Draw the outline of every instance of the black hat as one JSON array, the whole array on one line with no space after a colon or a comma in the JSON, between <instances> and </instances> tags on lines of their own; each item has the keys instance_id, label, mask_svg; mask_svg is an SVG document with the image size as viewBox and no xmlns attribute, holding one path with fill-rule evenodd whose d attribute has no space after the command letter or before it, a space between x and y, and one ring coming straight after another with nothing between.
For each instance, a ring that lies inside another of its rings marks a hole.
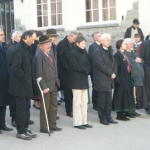
<instances>
[{"instance_id":1,"label":"black hat","mask_svg":"<svg viewBox=\"0 0 150 150\"><path fill-rule=\"evenodd\" d=\"M47 43L52 41L45 35L42 35L39 39L39 44L42 44Z\"/></svg>"},{"instance_id":2,"label":"black hat","mask_svg":"<svg viewBox=\"0 0 150 150\"><path fill-rule=\"evenodd\" d=\"M138 24L136 25L140 24L139 20L138 19L134 19L133 22L133 24Z\"/></svg>"},{"instance_id":3,"label":"black hat","mask_svg":"<svg viewBox=\"0 0 150 150\"><path fill-rule=\"evenodd\" d=\"M51 37L57 37L59 35L57 34L55 29L48 29L46 32L46 36Z\"/></svg>"}]
</instances>

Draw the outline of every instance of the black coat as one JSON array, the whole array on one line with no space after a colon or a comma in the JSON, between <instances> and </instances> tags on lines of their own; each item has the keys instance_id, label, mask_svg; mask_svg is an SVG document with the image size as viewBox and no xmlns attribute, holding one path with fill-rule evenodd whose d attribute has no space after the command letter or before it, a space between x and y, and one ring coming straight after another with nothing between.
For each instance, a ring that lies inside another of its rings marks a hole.
<instances>
[{"instance_id":1,"label":"black coat","mask_svg":"<svg viewBox=\"0 0 150 150\"><path fill-rule=\"evenodd\" d=\"M126 61L125 61L123 56L120 51L117 51L114 55L115 60L116 60L118 70L117 68L117 75L115 79L115 88L126 89L130 88L131 87L132 87L131 81L129 77L129 74L127 70L127 66Z\"/></svg>"},{"instance_id":2,"label":"black coat","mask_svg":"<svg viewBox=\"0 0 150 150\"><path fill-rule=\"evenodd\" d=\"M149 40L150 36L150 35L147 35L145 39L145 40Z\"/></svg>"},{"instance_id":3,"label":"black coat","mask_svg":"<svg viewBox=\"0 0 150 150\"><path fill-rule=\"evenodd\" d=\"M33 82L34 72L32 66L32 59L33 59L31 51L31 47L30 47L22 40L15 46L15 50L13 56L12 70L10 79L9 92L11 94L17 97L30 98L35 95L33 93L34 91L33 87L34 89Z\"/></svg>"},{"instance_id":4,"label":"black coat","mask_svg":"<svg viewBox=\"0 0 150 150\"><path fill-rule=\"evenodd\" d=\"M89 48L88 53L91 66L91 68L90 72L92 83L93 81L93 67L92 58L94 50L100 46L101 45L99 45L95 42L93 43L89 46Z\"/></svg>"},{"instance_id":5,"label":"black coat","mask_svg":"<svg viewBox=\"0 0 150 150\"><path fill-rule=\"evenodd\" d=\"M143 65L142 64L144 63L138 63L135 61L136 57L139 57L137 54L132 51L131 52L125 51L126 54L128 58L131 65L131 73L133 81L133 85L136 86L143 86L144 84L144 72Z\"/></svg>"},{"instance_id":6,"label":"black coat","mask_svg":"<svg viewBox=\"0 0 150 150\"><path fill-rule=\"evenodd\" d=\"M114 80L111 79L111 77L113 73L116 74L117 72L117 66L115 60L113 56L113 51L110 46L108 49L109 50L104 50L101 44L100 47L96 49L93 53L93 85L94 91L111 91L111 90L114 86Z\"/></svg>"},{"instance_id":7,"label":"black coat","mask_svg":"<svg viewBox=\"0 0 150 150\"><path fill-rule=\"evenodd\" d=\"M71 70L72 72L71 79L72 89L87 89L89 88L88 81L88 75L90 72L90 63L88 59L88 55L85 49L84 50L79 48L78 46L75 46L75 48L72 52L71 50L70 57Z\"/></svg>"},{"instance_id":8,"label":"black coat","mask_svg":"<svg viewBox=\"0 0 150 150\"><path fill-rule=\"evenodd\" d=\"M69 58L71 50L75 49L74 48L74 43L70 44L66 36L63 40L58 43L57 47L56 51L57 49L57 60L59 64L58 72L60 81L60 88L62 89L67 88L71 88L71 72Z\"/></svg>"},{"instance_id":9,"label":"black coat","mask_svg":"<svg viewBox=\"0 0 150 150\"><path fill-rule=\"evenodd\" d=\"M0 48L0 106L5 106L9 104L8 90L9 80L9 70L7 60L6 52L5 48L1 49L3 48Z\"/></svg>"},{"instance_id":10,"label":"black coat","mask_svg":"<svg viewBox=\"0 0 150 150\"><path fill-rule=\"evenodd\" d=\"M124 38L131 38L131 34L132 28L135 28L132 26L128 28L127 29L125 33ZM145 40L144 39L144 36L142 30L139 28L137 28L138 32L141 36L141 41Z\"/></svg>"}]
</instances>

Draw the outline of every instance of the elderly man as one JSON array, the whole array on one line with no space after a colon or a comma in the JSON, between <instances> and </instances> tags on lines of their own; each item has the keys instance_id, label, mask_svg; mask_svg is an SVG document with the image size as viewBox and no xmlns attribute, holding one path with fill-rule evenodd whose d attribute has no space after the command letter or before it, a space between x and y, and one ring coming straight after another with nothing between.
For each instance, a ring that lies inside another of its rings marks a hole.
<instances>
[{"instance_id":1,"label":"elderly man","mask_svg":"<svg viewBox=\"0 0 150 150\"><path fill-rule=\"evenodd\" d=\"M42 77L42 79L40 82L41 89L42 89L44 94L44 98L46 109L47 114L49 123L49 127L51 130L51 132L56 131L61 131L62 129L57 127L56 124L57 106L57 99L56 101L58 91L59 83L60 85L57 73L57 65L54 57L50 52L51 49L50 44L51 44L49 38L46 36L44 35L39 38L40 51L36 54L34 58L35 76L37 78ZM44 133L48 133L48 132L46 124L46 120L45 116L44 111L43 101L41 99L40 118L40 132Z\"/></svg>"},{"instance_id":2,"label":"elderly man","mask_svg":"<svg viewBox=\"0 0 150 150\"><path fill-rule=\"evenodd\" d=\"M9 103L8 89L9 79L9 71L7 61L6 55L6 51L3 45L5 36L4 37L4 33L2 29L0 29L0 129L1 131L1 129L7 131L12 131L13 129L7 127L5 123L6 107ZM0 131L0 135L2 132Z\"/></svg>"},{"instance_id":3,"label":"elderly man","mask_svg":"<svg viewBox=\"0 0 150 150\"><path fill-rule=\"evenodd\" d=\"M92 35L93 40L94 38L94 43L92 43L89 47L89 51L88 49L89 56L91 67L90 73L92 84L93 82L93 68L92 57L94 50L100 46L101 40L101 33L99 32L94 32ZM96 110L97 110L97 92L93 90L92 91L92 97L93 109Z\"/></svg>"},{"instance_id":4,"label":"elderly man","mask_svg":"<svg viewBox=\"0 0 150 150\"><path fill-rule=\"evenodd\" d=\"M137 32L138 33L141 35L141 41L145 40L144 39L144 36L142 31L139 27L139 23L140 24L138 19L134 19L133 21L133 25L131 27L127 28L126 32L125 33L124 38L132 38L130 39L134 40L134 36Z\"/></svg>"},{"instance_id":5,"label":"elderly man","mask_svg":"<svg viewBox=\"0 0 150 150\"><path fill-rule=\"evenodd\" d=\"M109 34L105 33L101 36L101 44L93 53L93 87L95 92L96 90L98 95L97 102L98 114L100 121L100 123L104 125L108 125L110 123L117 124L117 122L113 120L111 116L112 100L112 94L111 96L112 89L114 86L114 80L116 76L117 70L116 62L115 61L111 47L110 48L111 37Z\"/></svg>"},{"instance_id":6,"label":"elderly man","mask_svg":"<svg viewBox=\"0 0 150 150\"><path fill-rule=\"evenodd\" d=\"M74 43L77 36L77 33L73 31L70 32L69 32L68 36L66 36L63 40L58 43L57 50L57 55L59 66L59 70L60 84L60 88L65 91L64 92L65 105L67 116L71 117L73 116L72 111L72 104L73 96L71 88L71 72L69 60L70 51L74 49Z\"/></svg>"},{"instance_id":7,"label":"elderly man","mask_svg":"<svg viewBox=\"0 0 150 150\"><path fill-rule=\"evenodd\" d=\"M145 78L145 82L146 80L145 84L146 90L148 97L149 102L150 100L150 40L144 40L146 41L142 42L140 53L140 57L144 60L144 64ZM147 108L145 109L147 114L150 114L150 108Z\"/></svg>"},{"instance_id":8,"label":"elderly man","mask_svg":"<svg viewBox=\"0 0 150 150\"><path fill-rule=\"evenodd\" d=\"M22 34L22 32L20 31L15 30L12 35L13 45L6 50L8 60L8 64L9 64L11 70L11 68L13 59L13 55L16 44L20 41ZM12 126L16 127L16 106L15 97L12 95L9 96L10 102L10 107L9 105L10 111L10 117L12 117L11 122Z\"/></svg>"},{"instance_id":9,"label":"elderly man","mask_svg":"<svg viewBox=\"0 0 150 150\"><path fill-rule=\"evenodd\" d=\"M20 41L15 47L15 49L13 55L12 70L10 80L9 89L9 93L14 96L15 96L16 102L16 120L17 130L18 132L16 137L25 140L31 140L31 139L36 137L37 135L32 133L28 128L29 124L30 112L30 99L33 95L34 97L34 83L33 85L34 74L32 66L32 60L31 47L30 47L34 42L36 38L36 34L35 31L31 30L27 30L29 31L24 32Z\"/></svg>"},{"instance_id":10,"label":"elderly man","mask_svg":"<svg viewBox=\"0 0 150 150\"><path fill-rule=\"evenodd\" d=\"M144 80L145 80L144 74L144 70L142 64L143 66L143 60L137 55L139 54L134 53L133 48L134 50L134 44L132 40L133 39L128 38L126 39L125 40L126 46L126 50L125 52L129 60L131 67L131 74L133 79L134 93L134 97L135 101L137 104L137 109L149 108L148 107L148 102L147 93L146 93ZM137 116L141 116L141 115L134 111L132 112L131 112L124 114L128 117L133 118Z\"/></svg>"}]
</instances>

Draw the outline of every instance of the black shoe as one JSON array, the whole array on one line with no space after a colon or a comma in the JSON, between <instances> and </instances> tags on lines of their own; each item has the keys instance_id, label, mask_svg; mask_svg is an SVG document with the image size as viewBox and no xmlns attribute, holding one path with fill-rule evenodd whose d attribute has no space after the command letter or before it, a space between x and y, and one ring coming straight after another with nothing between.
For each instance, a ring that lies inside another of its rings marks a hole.
<instances>
[{"instance_id":1,"label":"black shoe","mask_svg":"<svg viewBox=\"0 0 150 150\"><path fill-rule=\"evenodd\" d=\"M29 123L30 125L34 124L34 121L30 120L29 119Z\"/></svg>"},{"instance_id":2,"label":"black shoe","mask_svg":"<svg viewBox=\"0 0 150 150\"><path fill-rule=\"evenodd\" d=\"M47 129L46 130L42 130L39 132L44 133L49 133ZM50 130L50 134L54 132L53 130Z\"/></svg>"},{"instance_id":3,"label":"black shoe","mask_svg":"<svg viewBox=\"0 0 150 150\"><path fill-rule=\"evenodd\" d=\"M61 99L63 103L65 101L62 97Z\"/></svg>"},{"instance_id":4,"label":"black shoe","mask_svg":"<svg viewBox=\"0 0 150 150\"><path fill-rule=\"evenodd\" d=\"M33 138L26 133L22 134L21 134L17 133L16 137L24 140L31 140Z\"/></svg>"},{"instance_id":5,"label":"black shoe","mask_svg":"<svg viewBox=\"0 0 150 150\"><path fill-rule=\"evenodd\" d=\"M12 131L14 129L10 128L9 128L6 126L0 128L2 130L8 131Z\"/></svg>"},{"instance_id":6,"label":"black shoe","mask_svg":"<svg viewBox=\"0 0 150 150\"><path fill-rule=\"evenodd\" d=\"M61 105L61 103L57 102L57 105Z\"/></svg>"},{"instance_id":7,"label":"black shoe","mask_svg":"<svg viewBox=\"0 0 150 150\"><path fill-rule=\"evenodd\" d=\"M71 112L66 114L68 115L66 116L73 117L73 113Z\"/></svg>"},{"instance_id":8,"label":"black shoe","mask_svg":"<svg viewBox=\"0 0 150 150\"><path fill-rule=\"evenodd\" d=\"M61 118L58 116L57 115L56 120L59 120Z\"/></svg>"},{"instance_id":9,"label":"black shoe","mask_svg":"<svg viewBox=\"0 0 150 150\"><path fill-rule=\"evenodd\" d=\"M85 126L83 127L89 128L93 128L93 126L88 124L87 124L82 126Z\"/></svg>"},{"instance_id":10,"label":"black shoe","mask_svg":"<svg viewBox=\"0 0 150 150\"><path fill-rule=\"evenodd\" d=\"M124 121L128 121L131 120L124 115L121 116L119 115L118 114L116 119L119 120Z\"/></svg>"},{"instance_id":11,"label":"black shoe","mask_svg":"<svg viewBox=\"0 0 150 150\"><path fill-rule=\"evenodd\" d=\"M54 127L56 128L51 128L51 130L56 131L61 131L62 129L63 128Z\"/></svg>"},{"instance_id":12,"label":"black shoe","mask_svg":"<svg viewBox=\"0 0 150 150\"><path fill-rule=\"evenodd\" d=\"M11 125L14 127L16 127L16 121L15 120L11 122Z\"/></svg>"},{"instance_id":13,"label":"black shoe","mask_svg":"<svg viewBox=\"0 0 150 150\"><path fill-rule=\"evenodd\" d=\"M0 129L0 134L2 134L1 130Z\"/></svg>"},{"instance_id":14,"label":"black shoe","mask_svg":"<svg viewBox=\"0 0 150 150\"><path fill-rule=\"evenodd\" d=\"M97 107L93 107L94 110L98 111Z\"/></svg>"},{"instance_id":15,"label":"black shoe","mask_svg":"<svg viewBox=\"0 0 150 150\"><path fill-rule=\"evenodd\" d=\"M38 109L40 109L40 107L38 107L34 104L33 103L33 108Z\"/></svg>"},{"instance_id":16,"label":"black shoe","mask_svg":"<svg viewBox=\"0 0 150 150\"><path fill-rule=\"evenodd\" d=\"M62 103L60 102L64 102L61 100L57 100L57 102Z\"/></svg>"},{"instance_id":17,"label":"black shoe","mask_svg":"<svg viewBox=\"0 0 150 150\"><path fill-rule=\"evenodd\" d=\"M117 122L112 119L106 121L109 121L107 122L114 124L118 124L118 122Z\"/></svg>"},{"instance_id":18,"label":"black shoe","mask_svg":"<svg viewBox=\"0 0 150 150\"><path fill-rule=\"evenodd\" d=\"M87 128L82 125L78 126L73 126L76 128L81 129L85 129Z\"/></svg>"},{"instance_id":19,"label":"black shoe","mask_svg":"<svg viewBox=\"0 0 150 150\"><path fill-rule=\"evenodd\" d=\"M30 131L32 130L27 129L27 135L33 138L36 138L38 136Z\"/></svg>"},{"instance_id":20,"label":"black shoe","mask_svg":"<svg viewBox=\"0 0 150 150\"><path fill-rule=\"evenodd\" d=\"M99 122L104 125L109 125L109 122L105 120Z\"/></svg>"},{"instance_id":21,"label":"black shoe","mask_svg":"<svg viewBox=\"0 0 150 150\"><path fill-rule=\"evenodd\" d=\"M138 117L142 115L134 111L132 113L133 115Z\"/></svg>"},{"instance_id":22,"label":"black shoe","mask_svg":"<svg viewBox=\"0 0 150 150\"><path fill-rule=\"evenodd\" d=\"M135 118L135 117L132 113L128 112L130 113L125 113L125 116L131 118Z\"/></svg>"}]
</instances>

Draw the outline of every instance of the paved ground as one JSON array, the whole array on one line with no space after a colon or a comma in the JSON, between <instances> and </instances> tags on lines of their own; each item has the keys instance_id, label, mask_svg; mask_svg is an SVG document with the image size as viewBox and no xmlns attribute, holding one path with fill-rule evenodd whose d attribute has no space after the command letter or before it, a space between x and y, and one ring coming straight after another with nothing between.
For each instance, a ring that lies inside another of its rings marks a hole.
<instances>
[{"instance_id":1,"label":"paved ground","mask_svg":"<svg viewBox=\"0 0 150 150\"><path fill-rule=\"evenodd\" d=\"M137 111L143 115L141 117L130 120L132 121L125 122L119 121L118 125L113 125L105 126L100 124L97 116L97 112L92 109L92 104L89 105L88 114L88 123L94 126L92 129L80 130L72 127L72 118L66 116L64 108L64 103L58 108L58 116L61 118L57 122L58 127L62 127L64 129L60 132L53 133L50 137L46 134L39 132L39 111L31 107L31 118L36 123L29 128L39 136L35 139L30 140L32 141L24 141L16 138L16 131L15 127L12 132L8 132L4 131L2 135L0 135L0 150L150 150L150 116L146 115L144 110ZM11 127L10 123L9 110L7 110L6 122L9 127ZM116 114L112 111L112 117L115 118Z\"/></svg>"}]
</instances>

